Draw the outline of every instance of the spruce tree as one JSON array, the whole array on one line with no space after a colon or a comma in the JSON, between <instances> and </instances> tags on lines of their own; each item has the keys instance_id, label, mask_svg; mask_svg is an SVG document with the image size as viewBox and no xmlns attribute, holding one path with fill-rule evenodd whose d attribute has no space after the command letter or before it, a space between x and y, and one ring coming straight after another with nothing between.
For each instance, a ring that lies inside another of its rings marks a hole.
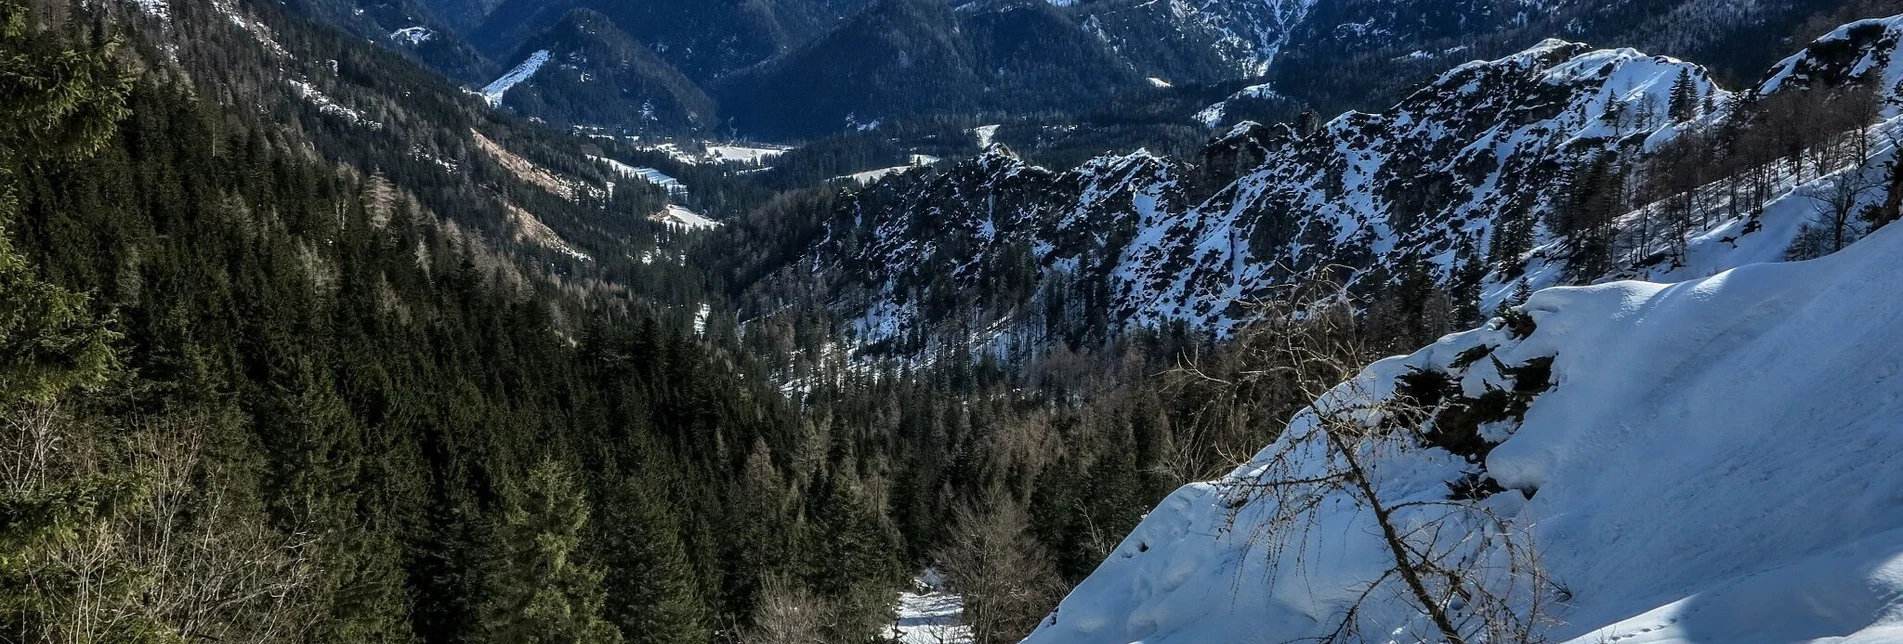
<instances>
[{"instance_id":1,"label":"spruce tree","mask_svg":"<svg viewBox=\"0 0 1903 644\"><path fill-rule=\"evenodd\" d=\"M662 495L669 483L654 477L625 477L614 484L614 490L598 524L605 575L603 587L612 599L604 615L619 628L627 642L642 644L696 644L709 640L708 613L681 537L680 520Z\"/></svg>"},{"instance_id":2,"label":"spruce tree","mask_svg":"<svg viewBox=\"0 0 1903 644\"><path fill-rule=\"evenodd\" d=\"M1668 110L1670 118L1675 122L1683 122L1692 120L1697 114L1701 99L1697 87L1688 71L1681 70L1671 90Z\"/></svg>"},{"instance_id":3,"label":"spruce tree","mask_svg":"<svg viewBox=\"0 0 1903 644\"><path fill-rule=\"evenodd\" d=\"M79 544L138 503L142 495L135 482L107 475L70 476L59 468L56 423L66 422L51 411L59 397L104 386L116 363L107 324L93 315L88 297L43 280L11 244L10 226L19 209L15 180L25 166L83 158L103 146L125 112L124 97L130 81L113 70L112 46L74 47L35 29L23 4L0 0L0 424L8 432L0 448L13 454L4 491L0 491L0 622L10 632L71 641L157 641L165 629L133 615L114 616L88 613L114 605L97 595L137 596L144 572L120 562L105 561L79 572L60 559L67 547Z\"/></svg>"},{"instance_id":4,"label":"spruce tree","mask_svg":"<svg viewBox=\"0 0 1903 644\"><path fill-rule=\"evenodd\" d=\"M585 644L622 642L621 634L603 615L606 598L602 588L603 574L586 560L583 539L589 516L587 500L566 466L547 458L533 468L523 489L514 493L499 532L500 557L488 585L489 596L480 615L489 642L513 644Z\"/></svg>"}]
</instances>

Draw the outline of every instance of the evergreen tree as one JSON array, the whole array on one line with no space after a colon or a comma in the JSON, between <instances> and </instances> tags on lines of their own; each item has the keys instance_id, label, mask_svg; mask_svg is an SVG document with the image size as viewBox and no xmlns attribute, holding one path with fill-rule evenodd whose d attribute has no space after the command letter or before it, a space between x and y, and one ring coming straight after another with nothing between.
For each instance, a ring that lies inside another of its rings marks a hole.
<instances>
[{"instance_id":1,"label":"evergreen tree","mask_svg":"<svg viewBox=\"0 0 1903 644\"><path fill-rule=\"evenodd\" d=\"M660 493L670 487L661 480L642 477L626 477L612 485L613 491L597 524L604 568L603 588L612 599L604 615L619 628L626 641L639 644L697 644L709 641L708 616L681 534L680 521Z\"/></svg>"},{"instance_id":2,"label":"evergreen tree","mask_svg":"<svg viewBox=\"0 0 1903 644\"><path fill-rule=\"evenodd\" d=\"M1676 122L1684 122L1692 120L1697 114L1702 100L1696 84L1687 70L1681 70L1671 89L1668 109L1668 113L1671 119Z\"/></svg>"},{"instance_id":3,"label":"evergreen tree","mask_svg":"<svg viewBox=\"0 0 1903 644\"><path fill-rule=\"evenodd\" d=\"M123 562L102 561L90 569L76 570L61 559L67 548L81 544L140 501L143 492L131 480L105 475L66 477L55 460L60 449L54 424L66 422L52 411L59 397L104 386L115 365L111 332L92 314L89 298L41 279L11 244L9 228L19 210L15 181L24 166L80 158L99 149L124 113L125 79L110 71L111 46L76 48L35 29L24 6L11 0L0 0L0 304L0 428L0 447L11 461L0 487L0 625L6 632L73 641L159 641L166 629L134 614L111 620L103 612L116 604L97 595L126 599L139 593L144 572Z\"/></svg>"},{"instance_id":4,"label":"evergreen tree","mask_svg":"<svg viewBox=\"0 0 1903 644\"><path fill-rule=\"evenodd\" d=\"M606 598L602 588L603 573L587 561L582 542L589 514L586 498L566 466L547 458L533 467L523 488L514 494L499 531L500 560L488 584L489 597L482 610L482 622L489 641L501 643L587 644L621 642L621 633L603 617Z\"/></svg>"}]
</instances>

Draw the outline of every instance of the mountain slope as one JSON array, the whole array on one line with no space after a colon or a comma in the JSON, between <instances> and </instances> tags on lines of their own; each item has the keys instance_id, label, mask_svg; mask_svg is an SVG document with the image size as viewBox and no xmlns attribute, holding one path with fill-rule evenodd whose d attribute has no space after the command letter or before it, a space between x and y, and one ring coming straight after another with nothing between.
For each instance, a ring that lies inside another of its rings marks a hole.
<instances>
[{"instance_id":1,"label":"mountain slope","mask_svg":"<svg viewBox=\"0 0 1903 644\"><path fill-rule=\"evenodd\" d=\"M841 267L874 291L863 311L889 321L870 325L872 342L930 327L952 309L979 305L984 320L1077 306L1065 318L1099 318L1105 330L1180 322L1225 333L1252 315L1236 304L1320 271L1352 285L1375 288L1421 266L1443 281L1474 289L1490 267L1511 281L1529 248L1510 244L1530 242L1552 205L1537 187L1559 183L1570 168L1599 155L1637 155L1652 133L1671 130L1669 120L1658 114L1681 75L1701 96L1724 97L1697 66L1627 50L1593 51L1583 45L1552 41L1507 58L1461 66L1380 114L1348 113L1305 134L1286 127L1246 124L1215 140L1194 166L1137 155L1101 159L1063 174L1035 168L998 149L941 176L872 189L842 212L805 266ZM987 304L945 293L923 292L923 299L948 298L936 311L910 312L914 283L896 276L948 274L923 266L939 247L970 249L950 255L978 259L950 274L950 288L966 292L1018 268L1000 260L1012 246L1028 249L1031 287L1022 299ZM1046 294L1042 290L1074 291L1075 298ZM1028 180L1040 188L1012 187ZM1130 173L1131 163L1151 168Z\"/></svg>"},{"instance_id":2,"label":"mountain slope","mask_svg":"<svg viewBox=\"0 0 1903 644\"><path fill-rule=\"evenodd\" d=\"M1903 337L1891 321L1903 304L1888 284L1902 278L1903 230L1882 230L1836 255L1806 263L1754 265L1675 285L1629 282L1541 291L1523 305L1533 329L1501 324L1445 338L1420 352L1379 362L1317 404L1320 410L1355 408L1367 401L1395 398L1415 374L1440 373L1467 395L1517 385L1502 369L1550 360L1550 389L1531 398L1522 420L1487 429L1492 451L1473 462L1426 443L1426 428L1374 440L1363 453L1388 504L1448 499L1449 485L1477 471L1506 489L1481 502L1529 534L1554 585L1537 591L1556 606L1549 635L1556 641L1669 643L1810 641L1887 642L1903 636L1903 477L1895 465L1903 456L1894 383ZM1281 641L1324 635L1381 568L1384 552L1367 512L1327 503L1280 528L1266 522L1279 511L1272 498L1248 491L1278 455L1317 459L1321 453L1300 448L1317 416L1297 416L1286 437L1225 479L1183 488L1163 503L1028 641L1033 644L1132 642ZM1397 600L1366 604L1353 620L1363 632L1428 634L1417 611ZM1438 510L1420 506L1399 512L1402 525L1432 523ZM1441 543L1469 536L1454 527Z\"/></svg>"},{"instance_id":3,"label":"mountain slope","mask_svg":"<svg viewBox=\"0 0 1903 644\"><path fill-rule=\"evenodd\" d=\"M559 23L522 45L524 60L535 52L548 52L549 61L520 82L510 86L500 103L524 115L539 117L559 126L580 125L638 131L654 129L679 131L701 129L716 123L716 106L699 87L643 45L631 39L603 15L586 9L575 9Z\"/></svg>"},{"instance_id":4,"label":"mountain slope","mask_svg":"<svg viewBox=\"0 0 1903 644\"><path fill-rule=\"evenodd\" d=\"M906 116L1004 111L1020 113L1075 107L1145 83L1140 76L1116 61L1099 42L1075 27L1063 13L1044 2L1014 2L993 6L955 8L936 0L882 0L816 41L728 79L716 91L728 115L744 130L782 136L830 132L853 125Z\"/></svg>"},{"instance_id":5,"label":"mountain slope","mask_svg":"<svg viewBox=\"0 0 1903 644\"><path fill-rule=\"evenodd\" d=\"M1883 191L1882 170L1868 165L1849 182L1815 182L1816 177L1868 161L1870 142L1882 135L1853 136L1896 97L1879 91L1903 82L1903 69L1894 65L1896 19L1855 24L1815 43L1768 74L1764 86L1737 94L1718 87L1703 66L1626 49L1601 50L1553 39L1505 58L1456 66L1382 113L1351 112L1324 123L1284 126L1238 125L1189 162L1139 154L1103 158L1064 173L1037 168L1000 149L944 172L870 187L840 209L798 270L834 276L834 306L855 322L863 343L923 347L930 336L973 336L996 347L1114 335L1122 329L1178 324L1225 335L1257 315L1245 303L1318 276L1408 307L1440 307L1443 319L1475 321L1519 290L1614 277L1694 277L1777 256L1816 231L1817 203L1837 190L1841 228L1855 238L1855 213ZM1437 303L1418 298L1421 283L1446 288L1447 299ZM1717 170L1686 174L1673 160L1695 158ZM999 294L987 284L1027 283Z\"/></svg>"},{"instance_id":6,"label":"mountain slope","mask_svg":"<svg viewBox=\"0 0 1903 644\"><path fill-rule=\"evenodd\" d=\"M815 38L851 12L867 4L864 0L753 0L746 2L709 2L702 0L652 0L640 2L620 2L609 0L504 0L484 17L481 25L469 32L468 39L493 56L516 51L535 34L557 23L573 9L584 8L600 13L633 38L650 46L656 53L697 82L707 84L735 70L752 65Z\"/></svg>"}]
</instances>

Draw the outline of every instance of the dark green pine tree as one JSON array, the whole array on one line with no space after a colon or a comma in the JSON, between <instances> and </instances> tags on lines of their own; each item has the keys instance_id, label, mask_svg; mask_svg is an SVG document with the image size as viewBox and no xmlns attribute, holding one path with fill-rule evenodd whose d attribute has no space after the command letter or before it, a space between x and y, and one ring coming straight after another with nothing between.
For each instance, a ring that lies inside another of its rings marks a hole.
<instances>
[{"instance_id":1,"label":"dark green pine tree","mask_svg":"<svg viewBox=\"0 0 1903 644\"><path fill-rule=\"evenodd\" d=\"M29 432L12 430L14 414L49 409L62 396L103 386L114 371L113 334L91 312L89 298L43 280L11 245L9 228L19 211L15 179L26 164L82 158L98 150L127 111L124 105L129 80L112 72L111 45L77 49L34 30L25 7L9 0L0 0L0 414L12 435L23 436ZM138 501L141 492L133 482L109 476L60 477L44 466L16 468L14 485L0 492L0 622L8 633L54 639L89 637L107 641L141 642L163 640L163 629L132 614L109 624L97 614L74 614L79 593L137 595L144 572L111 560L77 575L60 554L79 544ZM65 631L59 625L99 620L97 629ZM0 448L19 453L24 446L9 438ZM95 595L87 598L97 605L110 605Z\"/></svg>"},{"instance_id":2,"label":"dark green pine tree","mask_svg":"<svg viewBox=\"0 0 1903 644\"><path fill-rule=\"evenodd\" d=\"M618 627L628 642L644 644L695 644L709 641L709 614L681 536L680 518L662 496L670 484L656 477L624 477L613 484L597 524L602 562L605 568L603 588L612 599L604 616Z\"/></svg>"},{"instance_id":3,"label":"dark green pine tree","mask_svg":"<svg viewBox=\"0 0 1903 644\"><path fill-rule=\"evenodd\" d=\"M900 549L895 536L878 513L870 507L851 483L836 479L826 484L814 510L814 519L805 549L810 584L819 594L845 609L844 617L867 618L875 616L886 603L901 577L896 555ZM838 641L857 640L869 635L879 624L875 622L854 623L843 619L833 636Z\"/></svg>"},{"instance_id":4,"label":"dark green pine tree","mask_svg":"<svg viewBox=\"0 0 1903 644\"><path fill-rule=\"evenodd\" d=\"M1683 122L1692 120L1697 114L1700 105L1701 97L1697 87L1688 71L1682 69L1671 90L1669 99L1668 112L1671 119L1676 122Z\"/></svg>"},{"instance_id":5,"label":"dark green pine tree","mask_svg":"<svg viewBox=\"0 0 1903 644\"><path fill-rule=\"evenodd\" d=\"M526 485L514 493L498 534L501 552L488 585L488 599L480 613L487 640L501 644L589 644L622 642L620 632L603 617L606 598L602 588L603 574L584 559L583 538L589 517L587 500L566 466L547 458L531 469Z\"/></svg>"}]
</instances>

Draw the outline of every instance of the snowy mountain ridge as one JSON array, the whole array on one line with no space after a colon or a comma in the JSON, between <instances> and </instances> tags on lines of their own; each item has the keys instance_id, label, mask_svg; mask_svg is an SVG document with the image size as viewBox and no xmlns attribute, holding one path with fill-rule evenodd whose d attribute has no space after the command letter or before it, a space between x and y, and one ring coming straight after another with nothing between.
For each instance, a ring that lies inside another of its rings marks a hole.
<instances>
[{"instance_id":1,"label":"snowy mountain ridge","mask_svg":"<svg viewBox=\"0 0 1903 644\"><path fill-rule=\"evenodd\" d=\"M1595 162L1637 168L1684 132L1722 129L1745 106L1793 89L1838 88L1866 81L1887 90L1903 80L1892 61L1899 18L1852 24L1781 63L1762 86L1737 94L1718 87L1700 65L1626 49L1601 50L1552 39L1505 58L1457 65L1382 113L1349 112L1306 131L1244 122L1213 141L1193 163L1140 153L1100 158L1062 173L1034 167L999 146L941 173L888 180L853 196L799 266L851 282L835 300L856 322L859 342L917 347L934 333L971 334L1004 349L1082 333L1109 336L1129 328L1183 324L1225 336L1256 314L1241 303L1270 297L1284 285L1318 276L1366 290L1423 275L1470 297L1468 313L1492 309L1515 292L1597 277L1684 279L1781 256L1813 213L1806 202L1815 177L1788 177L1760 203L1740 203L1716 215L1703 205L1698 223L1671 242L1646 228L1660 207L1647 203L1620 219L1621 237L1646 232L1602 271L1567 277L1579 240L1550 226L1561 186ZM1674 91L1685 93L1681 114L1671 115ZM1863 175L1878 176L1877 160L1863 159Z\"/></svg>"}]
</instances>

